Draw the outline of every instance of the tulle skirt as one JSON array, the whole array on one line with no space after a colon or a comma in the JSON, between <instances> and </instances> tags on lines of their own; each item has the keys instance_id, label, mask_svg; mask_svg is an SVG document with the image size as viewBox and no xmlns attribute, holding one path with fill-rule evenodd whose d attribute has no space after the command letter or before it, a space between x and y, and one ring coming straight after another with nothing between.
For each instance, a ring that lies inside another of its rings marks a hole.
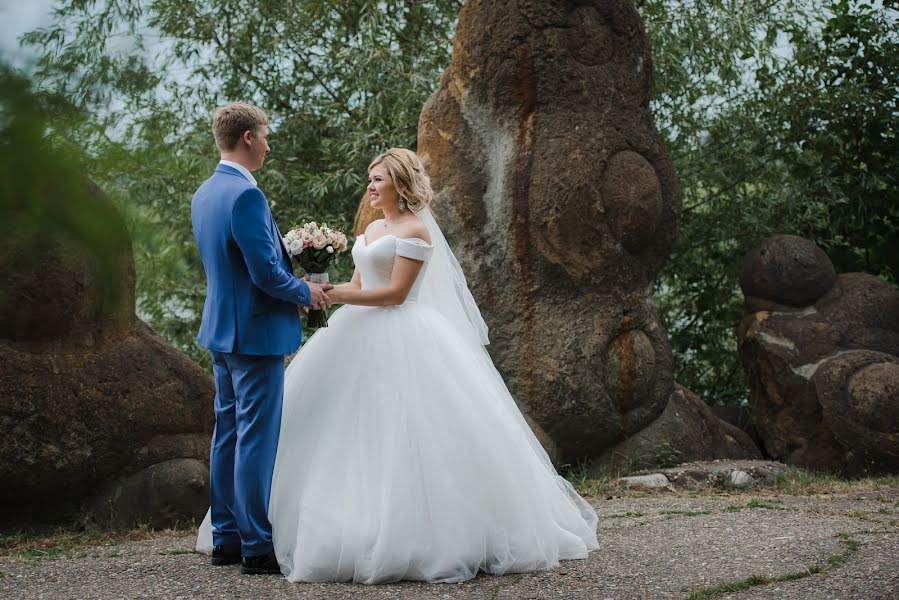
<instances>
[{"instance_id":1,"label":"tulle skirt","mask_svg":"<svg viewBox=\"0 0 899 600\"><path fill-rule=\"evenodd\" d=\"M309 339L287 369L282 420L269 510L275 551L283 573L292 581L352 581L371 584L404 579L454 583L474 577L479 571L500 574L552 568L561 559L583 558L597 546L597 514L555 470L528 426L483 347L472 347L433 309L412 301L397 307L343 306L332 315L329 327L320 329ZM212 549L208 516L198 535L198 550Z\"/></svg>"}]
</instances>

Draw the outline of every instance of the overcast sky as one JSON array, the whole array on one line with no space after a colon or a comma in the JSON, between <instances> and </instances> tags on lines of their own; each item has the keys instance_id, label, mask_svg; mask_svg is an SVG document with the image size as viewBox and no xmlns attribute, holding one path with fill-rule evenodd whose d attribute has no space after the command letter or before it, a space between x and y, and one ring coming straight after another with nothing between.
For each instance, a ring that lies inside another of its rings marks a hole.
<instances>
[{"instance_id":1,"label":"overcast sky","mask_svg":"<svg viewBox=\"0 0 899 600\"><path fill-rule=\"evenodd\" d=\"M53 0L0 0L0 45L0 56L18 66L23 68L29 59L34 57L33 48L23 52L18 46L17 38L26 32L50 24L50 14L53 4Z\"/></svg>"}]
</instances>

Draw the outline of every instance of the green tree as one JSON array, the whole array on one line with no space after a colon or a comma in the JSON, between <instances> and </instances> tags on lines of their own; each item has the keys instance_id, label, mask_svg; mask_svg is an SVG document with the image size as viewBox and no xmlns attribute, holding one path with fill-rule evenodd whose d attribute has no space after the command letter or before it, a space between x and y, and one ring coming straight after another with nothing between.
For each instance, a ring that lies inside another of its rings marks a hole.
<instances>
[{"instance_id":1,"label":"green tree","mask_svg":"<svg viewBox=\"0 0 899 600\"><path fill-rule=\"evenodd\" d=\"M452 32L461 3L455 0L258 1L222 0L69 0L59 5L53 26L25 35L24 42L44 49L36 72L43 86L58 91L95 116L95 124L82 130L81 141L98 159L92 169L96 180L128 210L135 244L139 314L177 346L207 365L208 357L194 342L206 286L190 229L189 202L196 188L211 172L218 157L211 136L210 116L214 107L230 100L252 101L270 112L272 153L259 177L279 222L286 224L309 218L348 228L366 184L366 167L373 156L392 145L415 147L419 109L435 87L450 57ZM337 268L349 268L347 258Z\"/></svg>"}]
</instances>

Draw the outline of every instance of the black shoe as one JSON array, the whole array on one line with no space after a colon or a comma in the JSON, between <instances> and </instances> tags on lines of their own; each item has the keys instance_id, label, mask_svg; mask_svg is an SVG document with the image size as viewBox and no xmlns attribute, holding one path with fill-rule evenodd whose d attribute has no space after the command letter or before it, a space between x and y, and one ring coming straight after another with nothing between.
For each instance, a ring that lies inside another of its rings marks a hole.
<instances>
[{"instance_id":1,"label":"black shoe","mask_svg":"<svg viewBox=\"0 0 899 600\"><path fill-rule=\"evenodd\" d=\"M233 544L214 545L209 564L217 566L236 564L241 562L241 543L231 543Z\"/></svg>"},{"instance_id":2,"label":"black shoe","mask_svg":"<svg viewBox=\"0 0 899 600\"><path fill-rule=\"evenodd\" d=\"M274 553L269 553L264 555L251 557L244 557L241 567L241 573L254 575L261 574L281 574L280 568Z\"/></svg>"}]
</instances>

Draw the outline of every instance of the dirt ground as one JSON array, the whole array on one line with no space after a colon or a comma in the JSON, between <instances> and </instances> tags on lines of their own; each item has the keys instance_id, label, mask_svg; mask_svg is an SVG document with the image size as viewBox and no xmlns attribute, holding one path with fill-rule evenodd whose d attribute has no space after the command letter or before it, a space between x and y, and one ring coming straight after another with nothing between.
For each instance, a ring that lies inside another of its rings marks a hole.
<instances>
[{"instance_id":1,"label":"dirt ground","mask_svg":"<svg viewBox=\"0 0 899 600\"><path fill-rule=\"evenodd\" d=\"M237 566L211 567L204 556L194 553L194 535L190 530L111 535L77 541L29 538L7 545L0 558L0 598L104 599L121 598L276 598L517 599L565 598L590 600L671 598L697 600L715 598L764 599L899 599L899 486L875 489L815 495L657 493L641 496L600 495L591 499L601 517L599 529L601 548L582 561L568 561L550 571L496 577L484 575L460 584L427 584L408 582L377 586L346 584L293 584L278 576L242 576Z\"/></svg>"}]
</instances>

